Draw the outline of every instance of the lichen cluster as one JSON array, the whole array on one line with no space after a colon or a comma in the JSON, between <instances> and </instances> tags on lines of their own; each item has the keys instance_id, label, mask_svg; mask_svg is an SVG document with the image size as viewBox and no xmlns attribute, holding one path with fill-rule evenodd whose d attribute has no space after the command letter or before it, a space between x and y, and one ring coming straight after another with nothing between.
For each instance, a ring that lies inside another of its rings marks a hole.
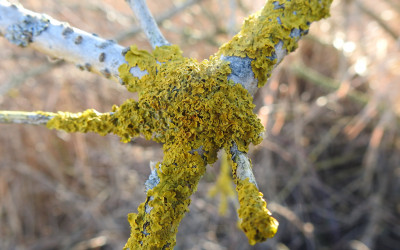
<instances>
[{"instance_id":1,"label":"lichen cluster","mask_svg":"<svg viewBox=\"0 0 400 250\"><path fill-rule=\"evenodd\" d=\"M217 149L225 148L227 153L234 142L239 151L246 152L250 143L258 144L261 140L262 126L253 111L252 96L239 84L235 84L229 77L231 70L229 63L220 59L228 56L251 59L251 67L259 87L265 83L273 68L286 53L294 50L300 37L308 32L310 23L328 16L331 0L306 1L302 0L280 0L267 2L263 10L248 18L241 30L231 41L222 46L218 53L213 57L200 63L195 60L183 57L177 46L162 46L149 53L132 46L125 56L127 63L119 66L120 77L129 91L139 92L139 101L129 99L120 106L114 106L109 114L100 114L91 109L79 114L60 113L47 123L48 128L64 129L69 132L85 132L92 131L101 134L113 133L119 135L124 143L139 135L163 143L164 159L156 165L159 183L147 191L147 200L139 206L137 213L129 214L128 219L131 226L131 235L124 249L172 249L175 244L175 237L179 223L188 209L191 194L195 191L199 180L204 173L206 165L215 161ZM243 180L235 176L236 165L232 165L240 203L239 215L242 227L252 245L275 235L277 228L277 222L270 214L262 197L255 184L247 179ZM140 72L141 77L132 77L132 72Z\"/></svg>"},{"instance_id":2,"label":"lichen cluster","mask_svg":"<svg viewBox=\"0 0 400 250\"><path fill-rule=\"evenodd\" d=\"M213 57L200 63L193 59L184 58L177 46L165 46L157 48L151 54L132 46L125 56L127 63L120 66L120 75L129 91L139 91L139 101L129 99L119 107L114 106L111 113L99 114L92 109L78 114L61 113L47 123L48 128L64 129L69 132L85 132L92 131L101 134L113 133L119 135L124 143L141 134L147 138L163 143L164 158L162 163L157 165L160 183L147 193L147 199L139 208L137 214L130 214L129 219L132 229L132 233L126 247L131 249L173 247L175 243L175 236L180 221L188 210L191 195L196 189L198 181L205 171L206 164L216 161L216 151L221 148L229 149L234 141L241 151L247 151L249 143L260 143L263 128L253 111L252 98L242 86L227 80L230 70L229 64ZM130 70L136 67L149 73L140 78L131 76Z\"/></svg>"},{"instance_id":3,"label":"lichen cluster","mask_svg":"<svg viewBox=\"0 0 400 250\"><path fill-rule=\"evenodd\" d=\"M89 132L95 132L101 135L105 135L112 132L114 128L114 125L111 121L111 115L108 113L104 114L100 113L93 109L89 109L82 112L77 113L63 112L58 112L51 120L47 122L46 126L51 129L60 129L70 133L73 132L80 132L84 133ZM41 112L45 115L47 113Z\"/></svg>"},{"instance_id":4,"label":"lichen cluster","mask_svg":"<svg viewBox=\"0 0 400 250\"><path fill-rule=\"evenodd\" d=\"M167 246L172 248L175 243L175 236L180 221L188 210L191 195L195 190L200 177L204 174L206 163L213 163L216 159L216 153L219 148L224 147L228 148L234 140L242 150L246 151L250 142L258 143L263 129L257 118L252 112L253 106L251 96L239 85L235 85L227 81L227 75L231 72L228 64L219 60L215 57L199 63L195 60L182 57L178 48L174 46L157 48L152 55L132 47L125 57L129 64L121 66L120 75L130 90L144 89L140 94L139 107L146 115L150 112L152 118L144 121L148 129L142 132L146 137L164 143L164 159L158 170L160 178L160 184L148 192L148 204L145 203L140 206L137 214L131 214L129 218L132 228L132 234L127 246L131 249L135 249L139 246L145 248L151 247L160 248ZM137 67L150 73L140 79L131 77L129 73L130 68ZM145 210L147 205L153 208L148 215ZM201 149L202 154L197 153L196 149ZM145 230L152 237L146 237ZM126 109L123 104L119 110ZM127 110L131 114L131 107ZM150 238L147 242L144 238Z\"/></svg>"},{"instance_id":5,"label":"lichen cluster","mask_svg":"<svg viewBox=\"0 0 400 250\"><path fill-rule=\"evenodd\" d=\"M11 25L7 27L5 34L5 38L9 40L12 43L17 45L21 47L26 47L32 42L35 37L40 35L44 31L48 28L49 24L49 20L43 15L41 16L37 16L25 15L19 22Z\"/></svg>"}]
</instances>

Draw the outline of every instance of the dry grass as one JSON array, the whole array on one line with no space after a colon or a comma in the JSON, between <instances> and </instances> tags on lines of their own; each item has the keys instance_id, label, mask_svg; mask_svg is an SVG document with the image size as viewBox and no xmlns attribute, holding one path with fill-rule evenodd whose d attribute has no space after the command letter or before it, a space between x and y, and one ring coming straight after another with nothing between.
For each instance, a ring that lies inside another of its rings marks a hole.
<instances>
[{"instance_id":1,"label":"dry grass","mask_svg":"<svg viewBox=\"0 0 400 250\"><path fill-rule=\"evenodd\" d=\"M396 249L400 244L400 132L399 128L400 102L400 25L400 6L396 0L374 1L343 1L335 0L330 19L312 25L310 36L302 40L299 49L287 58L275 71L268 85L259 91L255 99L256 109L268 132L262 144L253 148L250 154L260 188L269 202L269 207L281 223L276 238L250 248L244 235L236 226L235 201L231 205L227 217L218 216L218 200L206 196L218 173L218 164L209 168L192 200L191 206L179 229L176 249ZM0 125L0 249L121 249L130 232L125 215L134 211L144 199L144 182L150 172L149 161L161 160L162 152L159 145L139 139L123 145L116 136L103 137L92 134L68 134L34 126L20 125ZM80 111L91 107L103 112L133 96L115 83L79 70L68 63L50 64L45 56L27 49L18 48L0 38L0 92L0 110L13 110ZM264 1L237 1L236 20L232 19L228 0L203 0L162 23L163 31L171 42L179 44L186 55L200 59L207 58L238 29L242 18L260 7ZM124 1L75 1L21 1L26 7L69 22L73 25L107 38L116 37L134 25L131 13ZM156 16L172 8L175 1L169 0L160 5L155 1L148 1ZM139 34L120 43L127 45L134 43L141 48L150 49L143 34Z\"/></svg>"}]
</instances>

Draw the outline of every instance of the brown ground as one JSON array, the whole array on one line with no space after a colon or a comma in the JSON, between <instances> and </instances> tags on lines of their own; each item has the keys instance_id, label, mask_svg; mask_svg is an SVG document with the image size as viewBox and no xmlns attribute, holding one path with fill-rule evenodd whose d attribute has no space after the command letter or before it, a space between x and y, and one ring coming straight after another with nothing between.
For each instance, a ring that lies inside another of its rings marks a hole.
<instances>
[{"instance_id":1,"label":"brown ground","mask_svg":"<svg viewBox=\"0 0 400 250\"><path fill-rule=\"evenodd\" d=\"M182 221L177 238L177 249L396 249L400 244L400 132L399 128L400 102L400 25L400 4L395 0L376 1L334 0L331 18L312 25L311 35L301 41L299 49L287 58L275 71L269 84L259 91L255 99L258 114L267 128L267 136L262 144L253 148L250 153L259 185L267 200L271 210L281 223L275 239L250 247L244 235L236 226L235 201L231 201L228 216L218 216L218 199L208 197L207 192L213 186L219 171L219 164L209 168L192 200L191 210ZM149 160L156 161L163 157L160 145L138 139L128 144L120 143L118 137L111 135L104 137L93 134L68 134L30 125L0 125L0 249L121 249L129 235L129 227L125 216L130 212L135 212L138 205L144 201L144 182L149 174ZM0 37L0 88L8 87L6 93L0 95L0 110L80 111L91 107L103 112L133 96L122 87L101 77L80 71L73 65L66 63L55 65L48 62L46 56L28 49L17 48ZM162 23L164 35L173 43L180 45L185 55L201 59L207 58L240 27L243 17L260 8L264 1L239 1L233 22L229 0L203 0ZM24 6L38 12L43 12L72 25L107 38L115 38L136 24L125 1L95 0L80 1L20 0ZM149 1L152 11L158 16L183 1ZM139 48L150 49L144 36L140 33L120 43L124 45L137 44Z\"/></svg>"}]
</instances>

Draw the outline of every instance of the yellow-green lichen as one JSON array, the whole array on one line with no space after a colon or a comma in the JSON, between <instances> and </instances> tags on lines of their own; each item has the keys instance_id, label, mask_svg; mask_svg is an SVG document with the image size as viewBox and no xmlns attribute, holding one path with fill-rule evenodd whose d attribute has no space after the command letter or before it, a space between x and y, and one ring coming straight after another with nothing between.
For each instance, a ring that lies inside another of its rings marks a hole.
<instances>
[{"instance_id":1,"label":"yellow-green lichen","mask_svg":"<svg viewBox=\"0 0 400 250\"><path fill-rule=\"evenodd\" d=\"M248 162L241 160L237 154L243 154L240 152L230 151L229 156L231 160L233 178L236 185L236 189L238 196L240 206L238 210L239 221L239 225L247 237L251 245L264 241L269 238L272 238L277 232L279 223L271 214L267 207L262 193L258 191L251 168L251 161L249 160Z\"/></svg>"},{"instance_id":2,"label":"yellow-green lichen","mask_svg":"<svg viewBox=\"0 0 400 250\"><path fill-rule=\"evenodd\" d=\"M128 219L131 226L131 235L125 247L127 249L172 249L175 244L175 237L180 221L188 210L191 195L197 188L198 181L204 173L206 164L216 161L216 151L222 147L228 150L235 143L240 151L246 152L250 143L258 144L261 140L262 126L253 111L252 97L242 86L227 80L231 71L228 62L220 61L221 55L252 58L252 69L260 87L264 84L277 60L275 46L282 41L282 49L290 52L296 48L298 38L295 34L307 31L310 23L328 16L331 0L314 0L310 1L296 0L268 1L263 10L247 19L240 33L221 48L217 55L200 63L193 59L184 58L177 46L165 46L156 48L152 54L132 46L125 56L127 63L120 66L119 75L129 91L139 92L139 101L128 99L120 107L114 106L111 113L103 114L90 110L78 114L60 113L48 123L48 127L73 132L77 131L84 132L92 131L101 134L113 133L119 135L122 141L126 142L141 134L150 139L163 143L164 159L157 167L157 174L160 179L160 183L148 191L146 201L139 206L137 213L129 214ZM242 221L241 226L252 245L273 236L277 229L277 222L270 214L262 197L255 185L247 180L236 180L240 204L239 215ZM132 76L131 72L139 69L144 73L141 78Z\"/></svg>"},{"instance_id":3,"label":"yellow-green lichen","mask_svg":"<svg viewBox=\"0 0 400 250\"><path fill-rule=\"evenodd\" d=\"M130 214L128 218L132 229L131 236L126 245L130 249L150 249L173 248L179 223L188 209L191 194L196 190L198 181L204 173L206 164L216 161L216 153L219 148L229 148L234 141L241 151L247 151L249 143L260 143L263 128L259 120L253 112L252 98L243 87L227 80L230 70L229 63L222 61L217 57L213 57L200 63L193 59L184 58L177 46L164 46L155 49L152 54L133 47L127 53L125 58L127 62L119 67L120 75L129 91L139 91L139 100L128 99L120 107L114 106L111 113L101 115L92 110L76 114L60 113L48 123L48 127L65 130L69 132L85 132L92 131L100 134L113 133L119 135L122 141L127 142L140 134L163 144L164 157L162 162L157 165L157 173L161 182L147 193L147 199L138 209L138 213ZM141 78L131 76L130 72L134 66L149 73Z\"/></svg>"},{"instance_id":4,"label":"yellow-green lichen","mask_svg":"<svg viewBox=\"0 0 400 250\"><path fill-rule=\"evenodd\" d=\"M90 109L83 112L75 113L63 112L59 112L47 123L47 127L51 129L61 129L67 132L81 132L85 133L90 131L91 132L95 132L101 135L105 135L109 133L113 130L113 125L110 121L110 114L101 114L96 111L92 109Z\"/></svg>"},{"instance_id":5,"label":"yellow-green lichen","mask_svg":"<svg viewBox=\"0 0 400 250\"><path fill-rule=\"evenodd\" d=\"M301 34L305 34L309 30L309 25L313 22L329 16L329 8L332 0L314 0L310 1L298 0L269 0L262 10L252 15L245 20L240 32L232 39L221 47L218 55L245 57L253 59L251 64L254 75L258 82L259 87L264 85L277 61L277 57L275 53L275 47L281 40L283 44L282 48L289 52L294 51L297 47L298 36L293 35L292 31L298 30Z\"/></svg>"},{"instance_id":6,"label":"yellow-green lichen","mask_svg":"<svg viewBox=\"0 0 400 250\"><path fill-rule=\"evenodd\" d=\"M251 245L264 241L269 238L271 238L276 234L278 227L279 223L276 219L272 217L270 211L267 209L265 200L263 198L263 194L259 192L255 184L246 179L247 180L238 180L236 189L238 193L238 195L240 206L238 210L238 214L240 219L240 227L246 235Z\"/></svg>"},{"instance_id":7,"label":"yellow-green lichen","mask_svg":"<svg viewBox=\"0 0 400 250\"><path fill-rule=\"evenodd\" d=\"M144 88L140 93L139 102L129 101L116 110L113 116L118 117L120 113L144 118L139 124L145 124L146 128L142 128L138 130L148 138L164 143L164 160L158 168L160 183L149 191L147 201L140 206L137 214L130 214L129 219L132 229L131 236L126 247L132 249L157 249L165 247L172 248L175 244L175 237L179 223L188 209L191 194L196 190L198 181L205 171L206 163L213 163L216 158L215 152L222 147L229 147L232 141L236 142L242 150L246 151L250 142L257 143L261 141L260 134L263 129L258 119L252 112L253 106L251 96L240 86L228 82L227 77L230 72L229 65L214 57L200 63L195 60L182 57L176 46L158 48L151 54L139 52L133 46L126 56L129 65L120 66L120 75L127 75L131 67L138 67L149 72L154 72L140 79L128 80L128 88L134 90ZM131 123L117 117L119 124L124 124L124 131L128 131ZM204 154L200 156L196 150L200 148ZM151 208L151 212L146 212L146 207ZM153 63L149 65L150 58Z\"/></svg>"}]
</instances>

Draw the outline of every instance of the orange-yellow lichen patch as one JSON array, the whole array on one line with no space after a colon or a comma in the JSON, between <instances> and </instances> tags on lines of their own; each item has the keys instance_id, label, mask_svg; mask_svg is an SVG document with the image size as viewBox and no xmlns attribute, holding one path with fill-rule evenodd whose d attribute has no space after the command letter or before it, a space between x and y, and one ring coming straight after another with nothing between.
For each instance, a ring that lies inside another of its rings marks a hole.
<instances>
[{"instance_id":1,"label":"orange-yellow lichen patch","mask_svg":"<svg viewBox=\"0 0 400 250\"><path fill-rule=\"evenodd\" d=\"M249 17L245 20L240 32L232 39L221 47L218 53L219 55L245 57L253 59L252 64L252 69L259 87L264 85L277 61L275 46L281 41L283 44L282 49L290 52L296 49L299 36L304 34L309 30L309 25L313 22L329 16L329 10L332 0L307 1L301 0L269 0L262 10Z\"/></svg>"},{"instance_id":2,"label":"orange-yellow lichen patch","mask_svg":"<svg viewBox=\"0 0 400 250\"><path fill-rule=\"evenodd\" d=\"M123 131L128 132L139 126L139 131L149 138L164 143L171 141L186 146L188 150L196 149L202 146L204 151L210 152L227 145L233 140L237 142L241 150L245 151L250 142L259 143L261 139L259 135L263 128L252 111L254 107L251 96L239 85L234 85L227 80L227 75L231 72L228 63L221 61L215 57L200 63L195 60L182 57L178 47L174 46L164 46L155 50L152 54L140 51L134 47L125 55L128 62L120 67L120 74L128 77L130 68L137 67L150 73L140 79L132 76L127 80L128 89L139 89L139 102L129 100L120 107L116 107L113 111L119 127L124 127ZM207 154L209 163L216 159ZM134 77L134 81L129 79Z\"/></svg>"}]
</instances>

